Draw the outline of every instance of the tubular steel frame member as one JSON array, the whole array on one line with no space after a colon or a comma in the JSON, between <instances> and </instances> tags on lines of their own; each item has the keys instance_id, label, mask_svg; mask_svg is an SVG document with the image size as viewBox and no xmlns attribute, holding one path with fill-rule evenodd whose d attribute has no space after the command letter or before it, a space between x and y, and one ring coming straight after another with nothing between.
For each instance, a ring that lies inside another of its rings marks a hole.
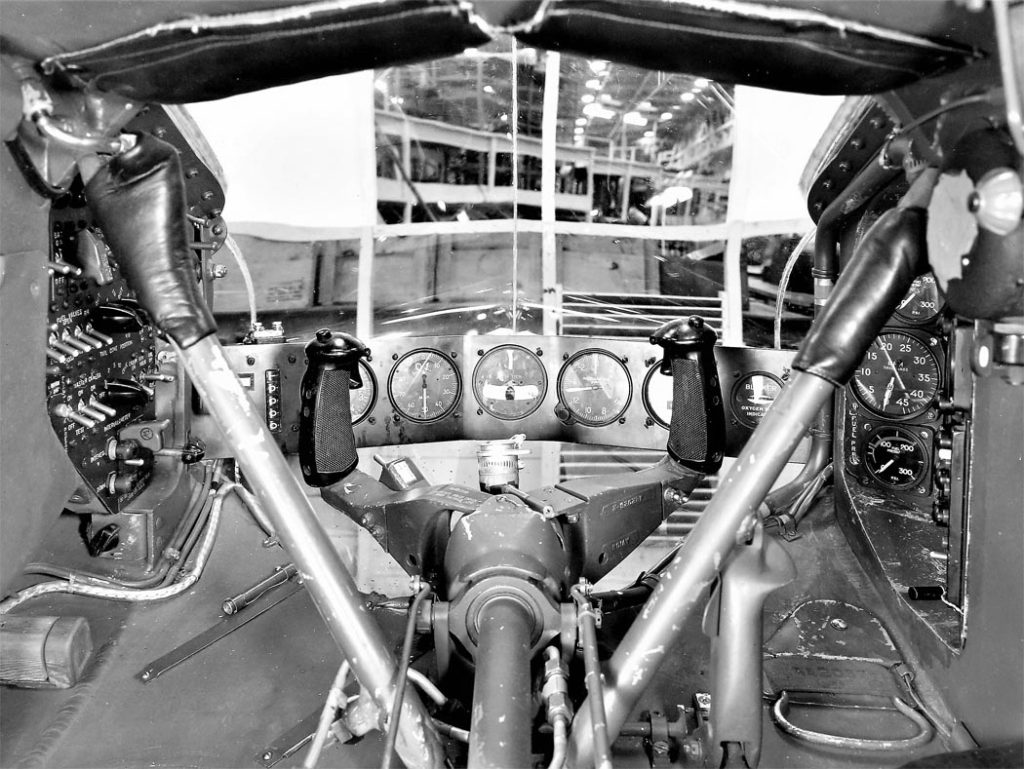
<instances>
[{"instance_id":1,"label":"tubular steel frame member","mask_svg":"<svg viewBox=\"0 0 1024 769\"><path fill-rule=\"evenodd\" d=\"M927 168L915 181L898 206L884 214L869 231L837 283L830 300L812 326L794 362L795 375L773 404L724 479L694 528L666 570L636 622L630 627L609 662L609 685L603 694L609 739L613 741L677 640L691 613L706 602L711 583L726 564L742 532L748 530L764 498L820 409L852 374L866 350L918 273L927 268L926 241L927 205L938 176L937 169ZM594 765L590 708L584 702L573 723L568 764L581 767Z\"/></svg>"}]
</instances>

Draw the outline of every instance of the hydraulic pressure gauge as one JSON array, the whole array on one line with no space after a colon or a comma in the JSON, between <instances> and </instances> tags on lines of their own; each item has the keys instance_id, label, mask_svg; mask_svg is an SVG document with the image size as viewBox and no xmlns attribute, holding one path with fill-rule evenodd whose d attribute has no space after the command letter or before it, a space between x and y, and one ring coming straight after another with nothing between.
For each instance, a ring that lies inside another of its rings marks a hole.
<instances>
[{"instance_id":1,"label":"hydraulic pressure gauge","mask_svg":"<svg viewBox=\"0 0 1024 769\"><path fill-rule=\"evenodd\" d=\"M359 423L368 415L376 401L377 393L377 383L371 369L363 360L358 360L358 368L362 383L361 387L354 389L350 389L350 412L353 426Z\"/></svg>"},{"instance_id":2,"label":"hydraulic pressure gauge","mask_svg":"<svg viewBox=\"0 0 1024 769\"><path fill-rule=\"evenodd\" d=\"M930 464L930 453L924 442L914 430L901 425L887 425L876 428L865 440L863 455L867 471L877 482L892 489L903 490L919 486L925 478Z\"/></svg>"},{"instance_id":3,"label":"hydraulic pressure gauge","mask_svg":"<svg viewBox=\"0 0 1024 769\"><path fill-rule=\"evenodd\" d=\"M417 422L429 422L444 418L456 408L461 392L461 383L458 372L451 360L440 352L429 349L419 349L408 353L398 360L391 372L388 383L388 394L397 413L407 419Z\"/></svg>"},{"instance_id":4,"label":"hydraulic pressure gauge","mask_svg":"<svg viewBox=\"0 0 1024 769\"><path fill-rule=\"evenodd\" d=\"M628 371L619 359L604 350L585 350L571 357L564 365L559 375L557 386L558 398L576 421L587 426L600 427L618 421L628 406L632 392L632 384Z\"/></svg>"},{"instance_id":5,"label":"hydraulic pressure gauge","mask_svg":"<svg viewBox=\"0 0 1024 769\"><path fill-rule=\"evenodd\" d=\"M904 321L913 324L920 324L928 322L937 316L942 308L943 304L935 278L933 274L929 273L914 279L908 292L895 311L895 315Z\"/></svg>"},{"instance_id":6,"label":"hydraulic pressure gauge","mask_svg":"<svg viewBox=\"0 0 1024 769\"><path fill-rule=\"evenodd\" d=\"M939 387L939 362L927 345L912 335L901 332L884 332L872 342L851 381L852 392L866 409L876 415L894 419L910 418L925 412L933 403Z\"/></svg>"},{"instance_id":7,"label":"hydraulic pressure gauge","mask_svg":"<svg viewBox=\"0 0 1024 769\"><path fill-rule=\"evenodd\" d=\"M524 418L538 409L547 392L547 377L543 364L533 352L516 345L502 345L491 350L482 356L473 373L473 391L481 408L490 415L503 420L514 420Z\"/></svg>"}]
</instances>

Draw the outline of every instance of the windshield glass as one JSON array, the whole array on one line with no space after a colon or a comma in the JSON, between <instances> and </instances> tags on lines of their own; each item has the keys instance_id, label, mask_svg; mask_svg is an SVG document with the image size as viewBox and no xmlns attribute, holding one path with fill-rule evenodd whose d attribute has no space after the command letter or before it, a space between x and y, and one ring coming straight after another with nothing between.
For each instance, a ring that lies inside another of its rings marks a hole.
<instances>
[{"instance_id":1,"label":"windshield glass","mask_svg":"<svg viewBox=\"0 0 1024 769\"><path fill-rule=\"evenodd\" d=\"M333 226L334 214L320 218L326 226L311 228L228 220L238 246L250 264L256 311L264 327L280 321L290 338L306 337L324 325L361 336L512 333L644 338L667 319L699 313L727 344L792 346L808 327L812 306L807 214L798 208L773 219L751 221L745 186L736 202L735 147L744 127L763 121L763 114L736 108L747 90L680 73L660 72L534 49L505 36L452 57L328 80L361 79L339 115L356 99L372 114L372 134L345 141L339 153L373 147L346 176L363 175L357 206L343 207L353 226ZM244 276L232 269L217 285L215 306L224 336L232 341L245 335L252 319ZM789 289L779 314L776 299L785 272ZM809 144L790 165L799 169L814 146ZM804 255L786 270L785 263L799 246ZM790 197L802 205L794 179ZM201 124L208 105L197 105ZM820 131L820 116L807 135Z\"/></svg>"}]
</instances>

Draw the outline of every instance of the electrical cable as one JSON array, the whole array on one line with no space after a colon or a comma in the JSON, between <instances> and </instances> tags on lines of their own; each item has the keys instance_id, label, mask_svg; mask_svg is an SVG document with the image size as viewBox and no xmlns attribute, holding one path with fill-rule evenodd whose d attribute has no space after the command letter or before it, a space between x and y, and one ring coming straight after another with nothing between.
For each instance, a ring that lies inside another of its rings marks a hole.
<instances>
[{"instance_id":1,"label":"electrical cable","mask_svg":"<svg viewBox=\"0 0 1024 769\"><path fill-rule=\"evenodd\" d=\"M511 328L513 336L518 333L519 297L519 253L518 228L519 186L518 182L519 162L518 154L519 146L519 133L518 129L519 117L518 68L518 46L516 37L511 37L511 44L511 129L512 151L511 155L512 177L512 275L511 298Z\"/></svg>"},{"instance_id":2,"label":"electrical cable","mask_svg":"<svg viewBox=\"0 0 1024 769\"><path fill-rule=\"evenodd\" d=\"M384 751L381 764L382 769L390 769L397 736L408 671L419 607L423 600L430 594L431 590L429 583L423 582L411 603L403 641L402 652L396 676L395 692L390 717L388 723Z\"/></svg>"},{"instance_id":3,"label":"electrical cable","mask_svg":"<svg viewBox=\"0 0 1024 769\"><path fill-rule=\"evenodd\" d=\"M218 529L224 500L229 493L237 491L238 484L231 482L221 485L213 496L213 503L203 538L192 569L179 581L173 584L156 588L142 589L130 589L83 583L73 577L69 579L42 583L27 588L0 602L0 615L7 613L24 602L43 595L58 593L67 593L130 602L147 602L161 600L179 595L192 587L201 575L211 554Z\"/></svg>"},{"instance_id":4,"label":"electrical cable","mask_svg":"<svg viewBox=\"0 0 1024 769\"><path fill-rule=\"evenodd\" d=\"M774 318L774 349L781 349L782 318L785 302L785 296L791 275L801 254L804 250L815 238L817 230L813 229L804 234L788 258L779 282Z\"/></svg>"},{"instance_id":5,"label":"electrical cable","mask_svg":"<svg viewBox=\"0 0 1024 769\"><path fill-rule=\"evenodd\" d=\"M225 245L237 264L245 286L250 318L250 328L255 328L257 323L257 308L254 284L246 258L230 233L225 239Z\"/></svg>"},{"instance_id":6,"label":"electrical cable","mask_svg":"<svg viewBox=\"0 0 1024 769\"><path fill-rule=\"evenodd\" d=\"M303 769L314 769L318 761L326 740L331 725L334 721L335 712L342 704L343 690L350 672L350 666L348 660L344 660L339 667L327 696L318 721L318 725L311 741L311 745L303 763Z\"/></svg>"}]
</instances>

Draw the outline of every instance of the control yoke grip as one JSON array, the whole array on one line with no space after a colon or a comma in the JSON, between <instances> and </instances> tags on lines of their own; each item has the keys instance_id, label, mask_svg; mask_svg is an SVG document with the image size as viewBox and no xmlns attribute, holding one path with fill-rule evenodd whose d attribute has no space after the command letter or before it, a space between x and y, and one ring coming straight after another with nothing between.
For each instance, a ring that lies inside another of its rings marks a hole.
<instances>
[{"instance_id":1,"label":"control yoke grip","mask_svg":"<svg viewBox=\"0 0 1024 769\"><path fill-rule=\"evenodd\" d=\"M312 486L325 486L338 482L354 470L358 462L350 408L350 389L357 389L363 386L358 364L359 360L370 357L370 351L359 339L342 332L332 332L325 328L317 331L315 337L305 348L307 367L301 383L301 406L299 428L299 457L301 470L306 483Z\"/></svg>"},{"instance_id":2,"label":"control yoke grip","mask_svg":"<svg viewBox=\"0 0 1024 769\"><path fill-rule=\"evenodd\" d=\"M687 468L704 473L712 473L719 469L724 454L725 432L725 418L714 348L718 336L699 316L670 321L655 331L650 338L651 343L661 346L664 351L660 372L673 377L672 413L667 449L672 458Z\"/></svg>"}]
</instances>

